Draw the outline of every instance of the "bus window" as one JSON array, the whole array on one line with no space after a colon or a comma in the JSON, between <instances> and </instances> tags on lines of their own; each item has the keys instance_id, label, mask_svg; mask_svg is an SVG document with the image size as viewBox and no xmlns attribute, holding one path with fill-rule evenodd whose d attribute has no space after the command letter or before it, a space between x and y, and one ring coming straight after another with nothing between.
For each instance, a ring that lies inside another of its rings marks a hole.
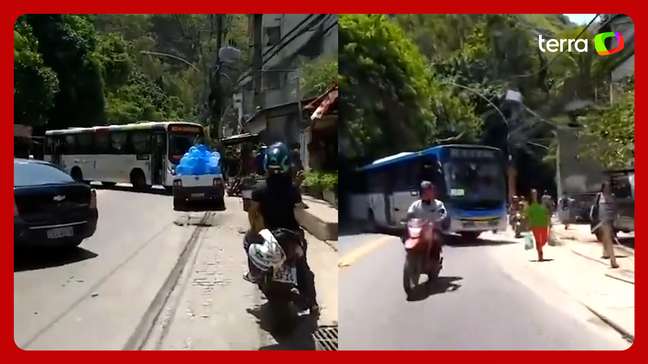
<instances>
[{"instance_id":1,"label":"bus window","mask_svg":"<svg viewBox=\"0 0 648 364\"><path fill-rule=\"evenodd\" d=\"M53 136L47 136L45 137L46 141L46 154L50 154L51 155L55 154L55 137Z\"/></svg>"},{"instance_id":2,"label":"bus window","mask_svg":"<svg viewBox=\"0 0 648 364\"><path fill-rule=\"evenodd\" d=\"M136 154L151 154L150 147L150 134L143 132L136 132L131 135L131 140L133 148Z\"/></svg>"},{"instance_id":3,"label":"bus window","mask_svg":"<svg viewBox=\"0 0 648 364\"><path fill-rule=\"evenodd\" d=\"M110 134L106 132L101 133L97 132L95 135L95 152L98 154L110 154L111 150L111 145Z\"/></svg>"},{"instance_id":4,"label":"bus window","mask_svg":"<svg viewBox=\"0 0 648 364\"><path fill-rule=\"evenodd\" d=\"M124 132L115 132L111 133L111 144L113 153L118 154L123 154L127 153L127 137L128 135Z\"/></svg>"},{"instance_id":5,"label":"bus window","mask_svg":"<svg viewBox=\"0 0 648 364\"><path fill-rule=\"evenodd\" d=\"M75 135L66 135L64 140L63 149L63 154L76 154L77 152L76 137Z\"/></svg>"},{"instance_id":6,"label":"bus window","mask_svg":"<svg viewBox=\"0 0 648 364\"><path fill-rule=\"evenodd\" d=\"M82 133L77 135L77 154L94 154L93 139L93 138L92 134L88 133Z\"/></svg>"}]
</instances>

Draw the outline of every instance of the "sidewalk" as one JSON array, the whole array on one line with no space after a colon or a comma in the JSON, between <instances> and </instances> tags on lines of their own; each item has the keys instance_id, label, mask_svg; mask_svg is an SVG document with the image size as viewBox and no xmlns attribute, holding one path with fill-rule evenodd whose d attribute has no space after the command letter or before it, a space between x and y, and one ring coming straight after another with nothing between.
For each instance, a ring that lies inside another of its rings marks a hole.
<instances>
[{"instance_id":1,"label":"sidewalk","mask_svg":"<svg viewBox=\"0 0 648 364\"><path fill-rule=\"evenodd\" d=\"M331 206L328 202L316 199L310 196L302 195L303 202L309 207L307 209L295 208L295 215L300 225L310 233L320 240L327 242L334 250L337 250L338 230L338 210Z\"/></svg>"},{"instance_id":2,"label":"sidewalk","mask_svg":"<svg viewBox=\"0 0 648 364\"><path fill-rule=\"evenodd\" d=\"M566 232L563 225L554 225L553 232L558 244L554 246L546 245L544 249L545 262L538 263L535 249L524 251L523 239L514 239L512 231L495 235L484 234L485 239L515 241L519 243L502 246L498 259L502 260L503 266L510 270L522 281L542 295L544 291L540 288L540 283L554 286L580 303L600 319L630 340L634 340L634 314L635 310L634 289L634 255L631 249L615 247L619 269L610 269L609 260L601 259L602 247L588 231L589 226L581 227L573 224Z\"/></svg>"},{"instance_id":3,"label":"sidewalk","mask_svg":"<svg viewBox=\"0 0 648 364\"><path fill-rule=\"evenodd\" d=\"M566 231L563 224L555 224L552 230L552 234L560 244L568 248L575 254L608 267L610 263L608 259L602 259L602 245L593 234L591 234L589 225L570 225ZM614 247L618 263L620 268L607 272L606 276L624 281L630 284L634 284L634 249L616 243ZM619 233L619 239L635 239L633 235Z\"/></svg>"}]
</instances>

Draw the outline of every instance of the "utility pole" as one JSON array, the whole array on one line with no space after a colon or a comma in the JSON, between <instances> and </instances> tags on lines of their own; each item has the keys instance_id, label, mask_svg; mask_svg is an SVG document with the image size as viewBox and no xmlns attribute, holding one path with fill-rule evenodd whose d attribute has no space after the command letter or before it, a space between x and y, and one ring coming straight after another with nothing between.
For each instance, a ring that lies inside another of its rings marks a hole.
<instances>
[{"instance_id":1,"label":"utility pole","mask_svg":"<svg viewBox=\"0 0 648 364\"><path fill-rule=\"evenodd\" d=\"M262 79L263 57L262 50L263 52L262 35L262 24L263 14L253 14L252 17L253 45L253 51L252 60L254 92L254 105L255 109L258 107L263 107L262 102Z\"/></svg>"},{"instance_id":2,"label":"utility pole","mask_svg":"<svg viewBox=\"0 0 648 364\"><path fill-rule=\"evenodd\" d=\"M222 69L221 68L220 49L222 48L223 28L223 14L216 14L216 46L215 73L211 87L212 97L211 119L210 126L210 133L211 137L216 139L220 137L220 123L222 123L221 117L222 111L222 99L221 76Z\"/></svg>"}]
</instances>

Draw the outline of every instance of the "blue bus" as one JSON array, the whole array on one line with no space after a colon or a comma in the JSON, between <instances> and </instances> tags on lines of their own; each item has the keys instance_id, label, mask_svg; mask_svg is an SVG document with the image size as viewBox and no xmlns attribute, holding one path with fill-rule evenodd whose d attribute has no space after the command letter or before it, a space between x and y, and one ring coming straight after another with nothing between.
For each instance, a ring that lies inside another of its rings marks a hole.
<instances>
[{"instance_id":1,"label":"blue bus","mask_svg":"<svg viewBox=\"0 0 648 364\"><path fill-rule=\"evenodd\" d=\"M493 147L477 145L442 145L415 152L406 152L379 159L370 164L358 169L353 179L349 202L351 217L355 220L368 221L370 230L377 227L396 228L406 219L408 207L419 198L419 186L421 181L426 180L432 181L438 187L439 197L445 204L449 214L448 222L442 227L445 233L457 233L466 238L477 238L482 231L506 231L507 225L505 157L501 150Z\"/></svg>"}]
</instances>

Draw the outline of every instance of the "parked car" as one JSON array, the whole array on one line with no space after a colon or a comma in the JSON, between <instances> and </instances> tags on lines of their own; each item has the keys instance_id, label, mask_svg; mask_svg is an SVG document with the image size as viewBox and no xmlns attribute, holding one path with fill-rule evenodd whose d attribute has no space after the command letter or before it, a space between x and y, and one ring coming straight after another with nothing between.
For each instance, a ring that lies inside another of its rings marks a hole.
<instances>
[{"instance_id":1,"label":"parked car","mask_svg":"<svg viewBox=\"0 0 648 364\"><path fill-rule=\"evenodd\" d=\"M35 160L19 159L14 159L14 243L16 247L26 246L57 247L76 247L85 239L93 235L96 229L98 217L96 193L89 185L76 181L62 169L50 163Z\"/></svg>"},{"instance_id":2,"label":"parked car","mask_svg":"<svg viewBox=\"0 0 648 364\"><path fill-rule=\"evenodd\" d=\"M617 214L613 226L615 232L621 231L627 233L634 231L634 197L635 193L634 184L634 169L628 169L624 170L611 170L605 172L617 205ZM599 222L593 220L591 223L592 228ZM595 198L591 201L591 206L595 204ZM598 229L595 232L598 238Z\"/></svg>"},{"instance_id":3,"label":"parked car","mask_svg":"<svg viewBox=\"0 0 648 364\"><path fill-rule=\"evenodd\" d=\"M573 200L570 206L570 223L589 223L590 219L589 214L592 204L596 197L596 193L582 193L573 196Z\"/></svg>"}]
</instances>

